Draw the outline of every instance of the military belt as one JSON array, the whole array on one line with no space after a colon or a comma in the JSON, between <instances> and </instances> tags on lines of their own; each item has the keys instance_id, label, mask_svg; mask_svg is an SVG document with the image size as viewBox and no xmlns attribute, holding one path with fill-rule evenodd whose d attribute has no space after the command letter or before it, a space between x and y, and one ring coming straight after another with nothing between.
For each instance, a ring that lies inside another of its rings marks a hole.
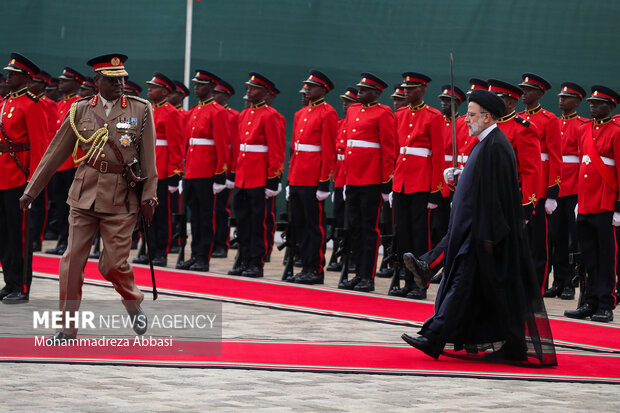
<instances>
[{"instance_id":1,"label":"military belt","mask_svg":"<svg viewBox=\"0 0 620 413\"><path fill-rule=\"evenodd\" d=\"M4 143L0 143L0 153L10 153L28 151L30 150L30 146L29 143L9 143L11 144Z\"/></svg>"},{"instance_id":2,"label":"military belt","mask_svg":"<svg viewBox=\"0 0 620 413\"><path fill-rule=\"evenodd\" d=\"M99 160L92 161L88 161L85 163L95 169L101 173L110 173L121 174L125 171L126 165L124 164L119 164L113 163L103 160Z\"/></svg>"}]
</instances>

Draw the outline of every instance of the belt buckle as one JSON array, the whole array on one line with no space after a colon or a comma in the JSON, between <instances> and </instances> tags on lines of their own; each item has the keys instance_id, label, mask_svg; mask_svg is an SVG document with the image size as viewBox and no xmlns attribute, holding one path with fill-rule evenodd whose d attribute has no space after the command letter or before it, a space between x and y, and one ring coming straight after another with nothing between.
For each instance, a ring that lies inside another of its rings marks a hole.
<instances>
[{"instance_id":1,"label":"belt buckle","mask_svg":"<svg viewBox=\"0 0 620 413\"><path fill-rule=\"evenodd\" d=\"M108 169L108 162L106 161L101 161L100 164L99 171L102 173L107 173Z\"/></svg>"},{"instance_id":2,"label":"belt buckle","mask_svg":"<svg viewBox=\"0 0 620 413\"><path fill-rule=\"evenodd\" d=\"M299 147L300 145L298 141L297 141L294 143L295 151L299 151Z\"/></svg>"},{"instance_id":3,"label":"belt buckle","mask_svg":"<svg viewBox=\"0 0 620 413\"><path fill-rule=\"evenodd\" d=\"M189 143L190 145L194 145L193 141L194 143L194 138L190 138L190 142Z\"/></svg>"},{"instance_id":4,"label":"belt buckle","mask_svg":"<svg viewBox=\"0 0 620 413\"><path fill-rule=\"evenodd\" d=\"M589 165L591 161L589 155L584 155L584 158L583 163L587 165Z\"/></svg>"},{"instance_id":5,"label":"belt buckle","mask_svg":"<svg viewBox=\"0 0 620 413\"><path fill-rule=\"evenodd\" d=\"M247 152L247 143L243 143L243 147L242 151L245 152Z\"/></svg>"},{"instance_id":6,"label":"belt buckle","mask_svg":"<svg viewBox=\"0 0 620 413\"><path fill-rule=\"evenodd\" d=\"M353 147L354 146L353 144L353 140L348 140L347 142L347 146L349 147Z\"/></svg>"}]
</instances>

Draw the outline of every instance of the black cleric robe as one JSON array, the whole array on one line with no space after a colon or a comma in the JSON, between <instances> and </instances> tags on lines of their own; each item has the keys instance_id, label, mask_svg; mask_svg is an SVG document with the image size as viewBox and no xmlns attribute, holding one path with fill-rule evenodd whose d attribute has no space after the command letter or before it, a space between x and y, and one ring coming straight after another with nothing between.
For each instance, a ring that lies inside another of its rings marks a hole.
<instances>
[{"instance_id":1,"label":"black cleric robe","mask_svg":"<svg viewBox=\"0 0 620 413\"><path fill-rule=\"evenodd\" d=\"M550 327L529 251L521 205L521 194L518 181L515 155L511 145L502 131L496 126L472 151L460 178L454 195L448 233L441 243L446 249L444 275L435 301L435 314L424 323L420 334L436 341L455 344L455 350L465 345L485 349L506 343L527 346L529 362L538 365L557 365Z\"/></svg>"}]
</instances>

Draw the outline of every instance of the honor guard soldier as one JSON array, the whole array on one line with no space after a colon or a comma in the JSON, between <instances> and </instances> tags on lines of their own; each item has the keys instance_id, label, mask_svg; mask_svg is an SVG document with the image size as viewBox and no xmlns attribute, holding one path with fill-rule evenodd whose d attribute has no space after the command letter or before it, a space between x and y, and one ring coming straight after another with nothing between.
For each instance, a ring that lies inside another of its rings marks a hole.
<instances>
[{"instance_id":1,"label":"honor guard soldier","mask_svg":"<svg viewBox=\"0 0 620 413\"><path fill-rule=\"evenodd\" d=\"M536 206L539 199L542 170L540 151L540 141L536 126L516 114L515 109L522 92L517 86L497 79L488 79L489 90L495 93L505 101L506 113L498 120L497 125L507 137L511 143L516 154L518 175L522 194L522 204L525 221L531 220Z\"/></svg>"},{"instance_id":2,"label":"honor guard soldier","mask_svg":"<svg viewBox=\"0 0 620 413\"><path fill-rule=\"evenodd\" d=\"M228 170L227 113L223 107L213 100L213 91L219 79L215 74L198 68L193 79L195 96L199 99L199 103L190 110L186 134L189 138L185 160L185 175L183 183L183 196L187 196L187 204L191 212L191 256L189 260L179 264L178 268L196 271L209 271L209 263L213 246L214 228L214 197L225 188L226 174Z\"/></svg>"},{"instance_id":3,"label":"honor guard soldier","mask_svg":"<svg viewBox=\"0 0 620 413\"><path fill-rule=\"evenodd\" d=\"M84 270L95 234L99 231L104 245L98 267L104 278L111 282L122 298L124 306L133 320L134 332L142 335L146 330L146 316L139 306L145 297L135 284L133 271L128 263L132 234L139 211L149 223L156 205L157 172L155 158L155 131L151 106L146 100L123 95L123 82L127 72L124 66L126 56L119 54L108 54L91 59L88 64L94 67L94 79L99 91L96 96L79 100L72 105L60 128L51 143L20 200L21 206L25 209L40 192L60 165L71 155L79 166L69 193L70 216L69 245L60 262L60 312L71 314L78 309L81 301ZM77 327L68 323L50 339L48 343L65 343L77 336ZM77 159L79 147L85 155ZM138 170L143 176L135 175Z\"/></svg>"},{"instance_id":4,"label":"honor guard soldier","mask_svg":"<svg viewBox=\"0 0 620 413\"><path fill-rule=\"evenodd\" d=\"M591 88L591 96L587 99L590 103L590 112L593 119L582 126L580 140L581 165L579 170L577 231L582 253L582 257L587 274L584 304L575 310L566 310L564 315L571 318L582 319L590 316L592 321L609 322L613 320L613 310L616 306L615 287L616 246L615 242L614 227L620 226L620 198L618 165L620 165L620 124L611 116L620 99L620 95L608 87L596 85Z\"/></svg>"},{"instance_id":5,"label":"honor guard soldier","mask_svg":"<svg viewBox=\"0 0 620 413\"><path fill-rule=\"evenodd\" d=\"M469 81L469 88L467 92L467 96L471 94L473 90L488 90L489 85L488 82L482 79L476 78L470 78Z\"/></svg>"},{"instance_id":6,"label":"honor guard soldier","mask_svg":"<svg viewBox=\"0 0 620 413\"><path fill-rule=\"evenodd\" d=\"M292 282L303 284L324 284L325 248L325 218L324 201L330 196L330 186L335 160L335 142L338 118L335 109L325 101L325 95L335 87L327 75L317 70L311 70L307 79L303 82L309 104L297 111L294 118L292 142L288 176L290 209L293 215L289 218L294 229L299 250L298 254L302 262L302 271L294 276Z\"/></svg>"},{"instance_id":7,"label":"honor guard soldier","mask_svg":"<svg viewBox=\"0 0 620 413\"><path fill-rule=\"evenodd\" d=\"M394 166L394 116L390 107L378 103L377 100L387 85L383 80L370 73L361 73L358 97L359 102L349 106L343 127L346 131L346 148L344 166L346 191L345 189L347 226L356 267L356 276L339 284L338 288L361 291L374 291L374 280L379 244L379 222L382 200L387 200L391 191Z\"/></svg>"},{"instance_id":8,"label":"honor guard soldier","mask_svg":"<svg viewBox=\"0 0 620 413\"><path fill-rule=\"evenodd\" d=\"M59 79L54 77L51 77L49 82L47 86L46 85L45 93L46 97L47 97L57 103L62 99L62 94L59 89Z\"/></svg>"},{"instance_id":9,"label":"honor guard soldier","mask_svg":"<svg viewBox=\"0 0 620 413\"><path fill-rule=\"evenodd\" d=\"M562 154L561 186L558 201L558 208L553 212L550 228L551 245L552 245L550 262L553 266L554 281L551 287L544 293L544 297L559 297L566 300L573 299L576 294L571 279L574 274L571 268L569 255L578 251L575 209L577 202L578 183L580 159L579 146L579 141L583 133L581 128L589 119L577 115L577 108L586 95L586 91L576 83L563 82L559 95L559 107L562 111L561 124Z\"/></svg>"},{"instance_id":10,"label":"honor guard soldier","mask_svg":"<svg viewBox=\"0 0 620 413\"><path fill-rule=\"evenodd\" d=\"M52 178L50 182L50 196L51 206L48 221L51 226L58 229L58 239L56 247L45 251L45 253L58 255L62 255L67 249L69 225L68 219L69 215L69 207L66 202L70 186L71 186L77 169L72 157L68 157ZM63 98L57 103L58 113L56 125L57 130L67 115L72 104L76 101L81 98L77 93L81 85L85 81L85 76L70 67L65 67L62 73L59 77L59 89L63 94Z\"/></svg>"},{"instance_id":11,"label":"honor guard soldier","mask_svg":"<svg viewBox=\"0 0 620 413\"><path fill-rule=\"evenodd\" d=\"M170 208L169 189L178 190L179 180L183 169L184 147L185 140L182 131L182 118L176 108L167 101L167 97L176 87L173 81L163 73L155 72L151 80L145 82L148 86L147 97L152 102L154 119L156 131L156 161L158 174L157 193L159 204L154 214L148 240L152 253L153 265L166 267L167 263L167 255L170 244L171 213ZM148 257L139 255L133 262L143 264L148 264Z\"/></svg>"},{"instance_id":12,"label":"honor guard soldier","mask_svg":"<svg viewBox=\"0 0 620 413\"><path fill-rule=\"evenodd\" d=\"M175 86L175 90L169 94L168 98L168 102L181 112L187 112L183 108L183 103L184 99L190 95L190 92L183 82L177 80L173 80Z\"/></svg>"},{"instance_id":13,"label":"honor guard soldier","mask_svg":"<svg viewBox=\"0 0 620 413\"><path fill-rule=\"evenodd\" d=\"M522 101L526 106L526 110L518 114L536 126L539 134L542 165L542 179L540 184L539 201L528 228L535 267L543 289L546 289L547 279L549 272L549 251L548 222L547 215L551 215L556 208L560 189L562 160L562 151L559 119L551 112L542 108L539 102L544 93L551 88L549 82L537 75L525 72L522 76L523 82L518 85L523 91Z\"/></svg>"},{"instance_id":14,"label":"honor guard soldier","mask_svg":"<svg viewBox=\"0 0 620 413\"><path fill-rule=\"evenodd\" d=\"M267 95L276 87L271 80L258 73L252 72L247 83L247 100L250 106L240 113L238 122L239 149L236 164L234 206L238 233L240 258L228 274L262 278L264 261L268 249L265 222L267 199L278 195L281 177L284 167L285 151L282 139L282 122L276 110L266 104Z\"/></svg>"},{"instance_id":15,"label":"honor guard soldier","mask_svg":"<svg viewBox=\"0 0 620 413\"><path fill-rule=\"evenodd\" d=\"M126 79L124 87L124 91L125 95L130 96L136 96L136 97L140 95L143 89L140 85L128 79Z\"/></svg>"},{"instance_id":16,"label":"honor guard soldier","mask_svg":"<svg viewBox=\"0 0 620 413\"><path fill-rule=\"evenodd\" d=\"M95 95L97 93L96 86L92 77L85 77L84 81L81 85L79 89L78 94L82 97L91 97Z\"/></svg>"},{"instance_id":17,"label":"honor guard soldier","mask_svg":"<svg viewBox=\"0 0 620 413\"><path fill-rule=\"evenodd\" d=\"M0 104L0 169L2 173L0 184L0 245L0 257L5 285L0 291L0 299L7 304L28 302L32 276L31 265L24 265L24 261L31 262L31 250L25 227L28 212L20 210L19 199L48 142L48 128L44 105L38 102L38 98L27 90L28 83L41 71L36 64L20 54L12 53L10 61L4 69L8 71L7 82L9 92Z\"/></svg>"},{"instance_id":18,"label":"honor guard soldier","mask_svg":"<svg viewBox=\"0 0 620 413\"><path fill-rule=\"evenodd\" d=\"M332 238L337 241L335 228L345 228L345 201L343 197L343 193L345 184L344 163L346 148L346 130L344 126L348 110L351 105L358 102L358 89L354 87L347 87L344 94L339 96L343 103L343 109L344 117L338 120L336 142L336 160L333 173L334 191L332 199L333 207L334 221L332 229ZM339 261L335 253L337 249L336 242L334 242L332 256L326 270L329 271L341 271L342 265ZM352 272L352 263L348 266Z\"/></svg>"},{"instance_id":19,"label":"honor guard soldier","mask_svg":"<svg viewBox=\"0 0 620 413\"><path fill-rule=\"evenodd\" d=\"M439 111L425 104L423 98L431 78L421 73L405 72L403 83L408 106L398 110L395 115L396 127L399 149L397 156L393 184L393 199L394 225L398 256L400 257L406 252L413 252L417 257L430 250L429 239L429 220L430 210L435 209L442 200L443 174L445 163L443 124L445 120ZM390 295L403 296L415 299L426 299L426 289L420 289L413 281L413 274L406 268L405 273L405 287L390 291Z\"/></svg>"},{"instance_id":20,"label":"honor guard soldier","mask_svg":"<svg viewBox=\"0 0 620 413\"><path fill-rule=\"evenodd\" d=\"M403 87L402 87L400 82L394 85L394 91L391 97L393 101L394 112L395 111L407 105L405 97L405 92Z\"/></svg>"},{"instance_id":21,"label":"honor guard soldier","mask_svg":"<svg viewBox=\"0 0 620 413\"><path fill-rule=\"evenodd\" d=\"M226 188L216 195L215 212L215 231L213 252L211 258L226 258L230 245L229 241L230 233L230 219L231 215L230 206L230 200L234 183L234 174L236 159L235 155L238 154L239 143L238 134L238 120L239 112L229 106L228 101L235 92L234 88L226 81L220 79L214 90L214 97L215 101L225 108L228 115L227 132L228 152L227 164L230 165L226 182Z\"/></svg>"}]
</instances>

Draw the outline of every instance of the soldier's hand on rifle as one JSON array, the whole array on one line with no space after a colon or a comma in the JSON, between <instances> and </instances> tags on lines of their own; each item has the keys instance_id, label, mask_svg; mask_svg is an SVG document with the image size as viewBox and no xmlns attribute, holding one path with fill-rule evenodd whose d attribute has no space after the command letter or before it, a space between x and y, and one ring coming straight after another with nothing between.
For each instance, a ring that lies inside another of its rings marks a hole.
<instances>
[{"instance_id":1,"label":"soldier's hand on rifle","mask_svg":"<svg viewBox=\"0 0 620 413\"><path fill-rule=\"evenodd\" d=\"M143 203L141 207L140 212L144 218L147 226L150 226L150 223L152 218L154 214L155 208L157 205L157 201L155 200L148 200Z\"/></svg>"},{"instance_id":2,"label":"soldier's hand on rifle","mask_svg":"<svg viewBox=\"0 0 620 413\"><path fill-rule=\"evenodd\" d=\"M20 198L19 200L20 206L21 209L24 210L28 209L30 205L33 201L33 198L30 196L26 194L23 194Z\"/></svg>"},{"instance_id":3,"label":"soldier's hand on rifle","mask_svg":"<svg viewBox=\"0 0 620 413\"><path fill-rule=\"evenodd\" d=\"M461 175L462 173L462 168L456 168L452 167L450 168L446 168L443 173L445 183L449 185L454 186L455 181L455 177Z\"/></svg>"},{"instance_id":4,"label":"soldier's hand on rifle","mask_svg":"<svg viewBox=\"0 0 620 413\"><path fill-rule=\"evenodd\" d=\"M328 198L331 192L318 190L316 192L316 196L317 200L322 201Z\"/></svg>"}]
</instances>

